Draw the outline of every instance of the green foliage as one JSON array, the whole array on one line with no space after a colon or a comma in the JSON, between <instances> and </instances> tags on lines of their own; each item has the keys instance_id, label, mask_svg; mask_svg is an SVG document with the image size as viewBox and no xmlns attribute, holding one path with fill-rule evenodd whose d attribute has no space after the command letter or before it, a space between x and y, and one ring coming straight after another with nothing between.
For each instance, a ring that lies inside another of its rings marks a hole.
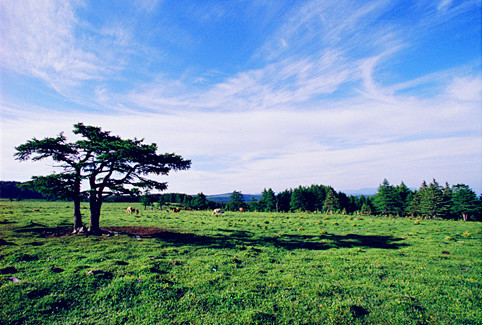
<instances>
[{"instance_id":1,"label":"green foliage","mask_svg":"<svg viewBox=\"0 0 483 325\"><path fill-rule=\"evenodd\" d=\"M440 185L433 178L433 182L428 186L423 186L420 190L421 196L420 209L422 215L431 217L436 218L440 218L444 216L443 199L443 191Z\"/></svg>"},{"instance_id":2,"label":"green foliage","mask_svg":"<svg viewBox=\"0 0 483 325\"><path fill-rule=\"evenodd\" d=\"M308 195L306 195L306 190L300 186L300 187L293 190L291 195L290 206L290 210L293 211L307 211L310 209L309 204Z\"/></svg>"},{"instance_id":3,"label":"green foliage","mask_svg":"<svg viewBox=\"0 0 483 325\"><path fill-rule=\"evenodd\" d=\"M277 200L275 194L271 188L262 190L262 195L260 199L257 204L257 207L259 211L269 212L273 212L277 210Z\"/></svg>"},{"instance_id":4,"label":"green foliage","mask_svg":"<svg viewBox=\"0 0 483 325\"><path fill-rule=\"evenodd\" d=\"M210 211L183 211L175 214L157 210L142 210L139 216L124 213L126 205L122 203L107 203L103 205L104 226L109 227L133 226L158 227L151 236L133 237L121 233L111 236L60 236L59 230L69 226L72 203L61 202L3 201L0 205L0 323L7 324L261 324L475 324L481 323L481 223L422 219L416 225L412 219L365 216L354 218L335 214L325 221L320 214L229 212L221 216L211 216ZM133 208L140 209L142 203L134 203ZM19 278L20 282L11 282L10 277ZM80 209L87 210L88 205L83 203Z\"/></svg>"},{"instance_id":5,"label":"green foliage","mask_svg":"<svg viewBox=\"0 0 483 325\"><path fill-rule=\"evenodd\" d=\"M458 218L460 215L464 221L471 220L481 220L482 206L481 202L473 191L467 185L463 184L458 184L453 186L451 199L452 201L451 212Z\"/></svg>"},{"instance_id":6,"label":"green foliage","mask_svg":"<svg viewBox=\"0 0 483 325\"><path fill-rule=\"evenodd\" d=\"M228 210L233 211L237 211L241 208L245 208L247 206L246 205L244 201L244 197L241 192L237 191L233 191L233 192L230 196L230 201L228 205Z\"/></svg>"},{"instance_id":7,"label":"green foliage","mask_svg":"<svg viewBox=\"0 0 483 325\"><path fill-rule=\"evenodd\" d=\"M388 180L384 179L383 183L379 186L377 194L374 197L374 204L378 213L387 215L391 214L396 215L401 215L404 210L402 194L406 195L404 191L402 185L400 191L395 187L389 184Z\"/></svg>"},{"instance_id":8,"label":"green foliage","mask_svg":"<svg viewBox=\"0 0 483 325\"><path fill-rule=\"evenodd\" d=\"M191 207L197 209L204 210L209 208L209 203L206 197L203 193L198 193L197 195L190 204Z\"/></svg>"},{"instance_id":9,"label":"green foliage","mask_svg":"<svg viewBox=\"0 0 483 325\"><path fill-rule=\"evenodd\" d=\"M340 206L339 201L334 190L331 188L329 188L325 201L324 200L323 210L327 212L334 212L339 209L340 209Z\"/></svg>"},{"instance_id":10,"label":"green foliage","mask_svg":"<svg viewBox=\"0 0 483 325\"><path fill-rule=\"evenodd\" d=\"M143 204L144 208L145 209L152 204L152 201L150 196L146 192L146 194L140 197L140 202Z\"/></svg>"}]
</instances>

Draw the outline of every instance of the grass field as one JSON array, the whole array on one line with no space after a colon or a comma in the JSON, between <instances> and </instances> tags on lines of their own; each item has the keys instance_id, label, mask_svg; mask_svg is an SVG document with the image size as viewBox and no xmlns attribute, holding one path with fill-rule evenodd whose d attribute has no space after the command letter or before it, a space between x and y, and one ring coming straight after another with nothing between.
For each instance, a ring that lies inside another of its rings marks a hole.
<instances>
[{"instance_id":1,"label":"grass field","mask_svg":"<svg viewBox=\"0 0 483 325\"><path fill-rule=\"evenodd\" d=\"M178 213L144 210L141 205L134 204L142 213L138 216L124 213L127 204L104 204L100 225L118 233L112 236L67 236L72 220L72 204L67 202L1 201L0 209L0 324L482 324L482 250L481 223L452 221L294 213L229 213L213 217L209 211L183 211ZM89 210L85 204L82 210L87 223Z\"/></svg>"}]
</instances>

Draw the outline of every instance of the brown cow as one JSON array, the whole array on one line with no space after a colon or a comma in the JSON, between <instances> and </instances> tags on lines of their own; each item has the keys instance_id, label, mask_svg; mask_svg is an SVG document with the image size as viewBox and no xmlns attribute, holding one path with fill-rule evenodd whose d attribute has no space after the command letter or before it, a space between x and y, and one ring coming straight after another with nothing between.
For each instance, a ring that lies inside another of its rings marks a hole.
<instances>
[{"instance_id":1,"label":"brown cow","mask_svg":"<svg viewBox=\"0 0 483 325\"><path fill-rule=\"evenodd\" d=\"M239 208L239 212L244 212L246 211L242 208Z\"/></svg>"},{"instance_id":2,"label":"brown cow","mask_svg":"<svg viewBox=\"0 0 483 325\"><path fill-rule=\"evenodd\" d=\"M220 214L224 214L225 213L224 210L217 208L219 209L214 209L212 213L212 215Z\"/></svg>"}]
</instances>

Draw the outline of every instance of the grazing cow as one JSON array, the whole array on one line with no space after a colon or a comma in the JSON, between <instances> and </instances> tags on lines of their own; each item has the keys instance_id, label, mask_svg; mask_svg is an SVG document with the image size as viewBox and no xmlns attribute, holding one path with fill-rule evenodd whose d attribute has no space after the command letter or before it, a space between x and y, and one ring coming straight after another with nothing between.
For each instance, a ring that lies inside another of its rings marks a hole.
<instances>
[{"instance_id":1,"label":"grazing cow","mask_svg":"<svg viewBox=\"0 0 483 325\"><path fill-rule=\"evenodd\" d=\"M246 211L242 208L239 208L239 212L244 212Z\"/></svg>"},{"instance_id":2,"label":"grazing cow","mask_svg":"<svg viewBox=\"0 0 483 325\"><path fill-rule=\"evenodd\" d=\"M129 206L128 208L127 206L126 213L133 213L134 211L134 209L133 208Z\"/></svg>"},{"instance_id":3,"label":"grazing cow","mask_svg":"<svg viewBox=\"0 0 483 325\"><path fill-rule=\"evenodd\" d=\"M174 207L173 206L172 211L176 213L180 212L180 208L178 207Z\"/></svg>"},{"instance_id":4,"label":"grazing cow","mask_svg":"<svg viewBox=\"0 0 483 325\"><path fill-rule=\"evenodd\" d=\"M214 209L212 213L212 215L220 214L224 214L225 213L224 210L217 208L219 209Z\"/></svg>"}]
</instances>

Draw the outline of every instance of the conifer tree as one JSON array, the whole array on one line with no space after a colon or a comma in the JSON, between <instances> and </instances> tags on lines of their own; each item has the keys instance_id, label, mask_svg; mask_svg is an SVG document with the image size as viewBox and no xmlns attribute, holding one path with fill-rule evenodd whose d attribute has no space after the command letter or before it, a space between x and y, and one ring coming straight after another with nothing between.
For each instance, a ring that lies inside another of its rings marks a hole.
<instances>
[{"instance_id":1,"label":"conifer tree","mask_svg":"<svg viewBox=\"0 0 483 325\"><path fill-rule=\"evenodd\" d=\"M237 191L233 191L231 195L230 196L230 201L228 205L228 209L233 211L237 211L238 209L246 207L245 206L244 197L241 192Z\"/></svg>"},{"instance_id":2,"label":"conifer tree","mask_svg":"<svg viewBox=\"0 0 483 325\"><path fill-rule=\"evenodd\" d=\"M326 213L330 212L334 212L339 209L340 209L340 206L339 201L335 192L333 188L330 187L327 194L326 198L324 202L323 209Z\"/></svg>"},{"instance_id":3,"label":"conifer tree","mask_svg":"<svg viewBox=\"0 0 483 325\"><path fill-rule=\"evenodd\" d=\"M379 186L377 194L374 197L374 203L378 213L385 214L399 214L402 212L403 204L399 194L394 186L390 185L389 181L386 179L384 179L382 184Z\"/></svg>"},{"instance_id":4,"label":"conifer tree","mask_svg":"<svg viewBox=\"0 0 483 325\"><path fill-rule=\"evenodd\" d=\"M469 187L468 185L462 184L457 184L452 187L452 200L453 204L452 208L453 212L456 216L461 217L465 221L472 220L469 218L473 218L473 220L481 220L482 209L481 202L473 191Z\"/></svg>"},{"instance_id":5,"label":"conifer tree","mask_svg":"<svg viewBox=\"0 0 483 325\"><path fill-rule=\"evenodd\" d=\"M428 216L432 218L442 217L444 216L443 205L443 192L441 187L435 179L433 179L433 182L427 187L422 190L421 197L420 207L422 215Z\"/></svg>"},{"instance_id":6,"label":"conifer tree","mask_svg":"<svg viewBox=\"0 0 483 325\"><path fill-rule=\"evenodd\" d=\"M304 195L302 187L300 185L300 187L293 190L291 195L290 206L290 210L293 211L306 211L308 208L308 203Z\"/></svg>"}]
</instances>

